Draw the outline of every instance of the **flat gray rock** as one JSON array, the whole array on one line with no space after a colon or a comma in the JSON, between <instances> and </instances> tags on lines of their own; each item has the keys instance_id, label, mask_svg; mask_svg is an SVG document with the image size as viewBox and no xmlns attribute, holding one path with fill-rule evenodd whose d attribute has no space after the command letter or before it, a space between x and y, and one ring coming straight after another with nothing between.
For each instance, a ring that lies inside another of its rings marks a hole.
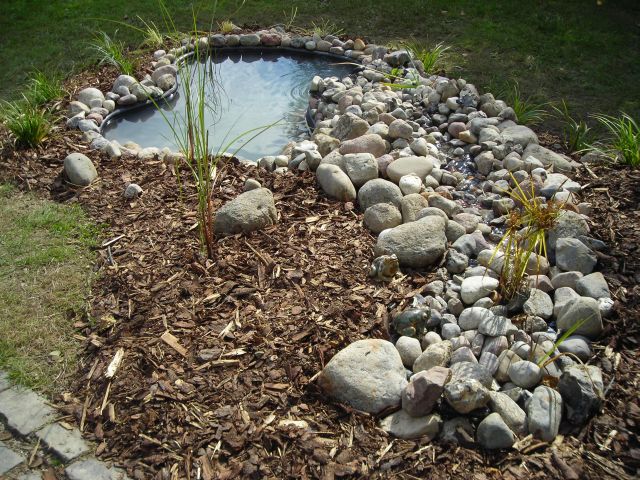
<instances>
[{"instance_id":1,"label":"flat gray rock","mask_svg":"<svg viewBox=\"0 0 640 480\"><path fill-rule=\"evenodd\" d=\"M523 310L526 314L543 318L544 320L551 318L553 314L553 302L548 294L536 288L531 288L529 297L525 302L523 306Z\"/></svg>"},{"instance_id":2,"label":"flat gray rock","mask_svg":"<svg viewBox=\"0 0 640 480\"><path fill-rule=\"evenodd\" d=\"M558 388L566 407L568 421L577 425L582 425L592 416L600 410L604 396L603 391L602 371L597 366L589 365L574 365L566 368L562 374L558 384Z\"/></svg>"},{"instance_id":3,"label":"flat gray rock","mask_svg":"<svg viewBox=\"0 0 640 480\"><path fill-rule=\"evenodd\" d=\"M493 315L494 316L484 318L479 325L478 332L484 335L495 337L512 335L518 330L508 318L503 316ZM471 277L474 278L482 278L480 277Z\"/></svg>"},{"instance_id":4,"label":"flat gray rock","mask_svg":"<svg viewBox=\"0 0 640 480\"><path fill-rule=\"evenodd\" d=\"M82 438L80 431L76 429L68 430L56 423L46 426L35 435L51 450L66 463L89 451L89 447Z\"/></svg>"},{"instance_id":5,"label":"flat gray rock","mask_svg":"<svg viewBox=\"0 0 640 480\"><path fill-rule=\"evenodd\" d=\"M447 341L443 341L428 346L415 361L413 365L413 372L417 374L418 372L429 370L435 367L446 367L450 362L452 350L451 342Z\"/></svg>"},{"instance_id":6,"label":"flat gray rock","mask_svg":"<svg viewBox=\"0 0 640 480\"><path fill-rule=\"evenodd\" d=\"M576 271L580 272L584 275L590 274L593 270L597 262L597 258L594 252L579 240L575 238L563 238L558 239L556 243L556 265L564 271Z\"/></svg>"},{"instance_id":7,"label":"flat gray rock","mask_svg":"<svg viewBox=\"0 0 640 480\"><path fill-rule=\"evenodd\" d=\"M499 414L512 431L520 435L525 435L527 432L527 427L526 414L514 400L510 396L502 392L489 391L490 397L489 405L492 410L493 411Z\"/></svg>"},{"instance_id":8,"label":"flat gray rock","mask_svg":"<svg viewBox=\"0 0 640 480\"><path fill-rule=\"evenodd\" d=\"M0 416L5 418L9 428L17 432L22 436L26 436L53 420L55 413L53 409L47 405L42 397L30 390L27 390L20 387L13 387L0 393Z\"/></svg>"},{"instance_id":9,"label":"flat gray rock","mask_svg":"<svg viewBox=\"0 0 640 480\"><path fill-rule=\"evenodd\" d=\"M431 266L441 259L446 250L445 222L440 218L433 216L420 221L408 223L380 232L375 248L375 256L396 254L401 265L414 268L423 268Z\"/></svg>"},{"instance_id":10,"label":"flat gray rock","mask_svg":"<svg viewBox=\"0 0 640 480\"><path fill-rule=\"evenodd\" d=\"M97 171L91 160L83 154L79 153L72 153L67 156L64 161L64 174L68 182L77 186L89 186L97 177Z\"/></svg>"},{"instance_id":11,"label":"flat gray rock","mask_svg":"<svg viewBox=\"0 0 640 480\"><path fill-rule=\"evenodd\" d=\"M603 332L603 324L599 305L597 300L589 297L576 297L561 312L558 318L557 324L559 329L566 332L576 324L582 323L572 334L582 335L592 340L597 338Z\"/></svg>"},{"instance_id":12,"label":"flat gray rock","mask_svg":"<svg viewBox=\"0 0 640 480\"><path fill-rule=\"evenodd\" d=\"M423 179L432 171L434 162L431 156L423 157L410 156L397 159L387 167L387 175L390 180L396 183L398 183L401 177L412 173Z\"/></svg>"},{"instance_id":13,"label":"flat gray rock","mask_svg":"<svg viewBox=\"0 0 640 480\"><path fill-rule=\"evenodd\" d=\"M581 278L576 281L576 290L578 294L585 297L589 297L597 299L604 298L611 298L609 287L602 273L600 272L594 272Z\"/></svg>"},{"instance_id":14,"label":"flat gray rock","mask_svg":"<svg viewBox=\"0 0 640 480\"><path fill-rule=\"evenodd\" d=\"M12 469L19 465L26 460L23 456L12 450L5 444L0 440L0 475L3 475L7 473Z\"/></svg>"}]
</instances>

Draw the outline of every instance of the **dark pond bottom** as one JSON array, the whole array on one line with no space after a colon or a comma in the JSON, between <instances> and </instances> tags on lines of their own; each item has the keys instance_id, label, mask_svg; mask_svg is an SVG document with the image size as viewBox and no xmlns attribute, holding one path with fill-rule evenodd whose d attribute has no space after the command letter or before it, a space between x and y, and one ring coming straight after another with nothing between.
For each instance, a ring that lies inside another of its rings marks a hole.
<instances>
[{"instance_id":1,"label":"dark pond bottom","mask_svg":"<svg viewBox=\"0 0 640 480\"><path fill-rule=\"evenodd\" d=\"M329 57L308 54L272 51L242 51L232 53L220 52L216 55L200 60L200 65L191 64L182 71L191 73L192 92L198 89L197 72L206 73L205 92L207 107L205 111L205 122L209 131L209 143L214 152L224 149L232 153L255 133L241 134L255 128L268 125L280 120L279 124L270 128L251 141L236 153L240 157L255 160L266 155L276 155L289 141L303 138L308 132L305 116L308 104L310 82L315 75L344 77L353 71L354 66L338 64L339 60ZM162 113L153 106L148 106L126 112L109 120L103 127L103 135L110 140L116 140L122 144L130 140L144 147L168 147L175 151L180 150L180 143L172 129L183 130L186 104L184 78L179 77L179 88L171 98L161 102ZM243 137L229 145L230 141L239 135Z\"/></svg>"}]
</instances>

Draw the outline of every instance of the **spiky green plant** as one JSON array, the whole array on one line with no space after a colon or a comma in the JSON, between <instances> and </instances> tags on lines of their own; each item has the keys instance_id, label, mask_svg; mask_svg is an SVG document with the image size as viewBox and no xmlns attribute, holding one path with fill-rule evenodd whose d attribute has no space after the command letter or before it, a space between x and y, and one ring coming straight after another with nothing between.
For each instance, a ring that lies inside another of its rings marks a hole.
<instances>
[{"instance_id":1,"label":"spiky green plant","mask_svg":"<svg viewBox=\"0 0 640 480\"><path fill-rule=\"evenodd\" d=\"M223 20L222 22L218 22L218 26L221 33L226 34L232 33L235 27L235 26L232 21L228 20Z\"/></svg>"},{"instance_id":2,"label":"spiky green plant","mask_svg":"<svg viewBox=\"0 0 640 480\"><path fill-rule=\"evenodd\" d=\"M547 358L552 360L550 361L555 361L555 358L551 359L551 355L555 352L559 345L580 328L590 317L580 320L573 325L567 330L554 342L553 347L546 352L544 356L539 359L537 363L539 367L545 366L550 362L546 362Z\"/></svg>"},{"instance_id":3,"label":"spiky green plant","mask_svg":"<svg viewBox=\"0 0 640 480\"><path fill-rule=\"evenodd\" d=\"M328 19L323 19L317 22L312 21L312 32L322 37L329 35L339 36L343 34L344 30L336 25L335 23Z\"/></svg>"},{"instance_id":4,"label":"spiky green plant","mask_svg":"<svg viewBox=\"0 0 640 480\"><path fill-rule=\"evenodd\" d=\"M609 138L605 141L594 145L594 149L603 153L613 160L633 168L640 166L640 128L636 120L626 113L622 112L620 118L602 114L594 114L593 116L607 131Z\"/></svg>"},{"instance_id":5,"label":"spiky green plant","mask_svg":"<svg viewBox=\"0 0 640 480\"><path fill-rule=\"evenodd\" d=\"M512 174L510 175L515 186L507 192L519 207L511 211L507 217L507 229L496 247L489 261L490 266L499 254L501 255L502 267L500 271L499 286L502 297L509 300L523 291L526 285L526 271L533 253L537 255L536 270L540 271L540 258L547 256L546 238L548 231L554 227L563 207L561 203L554 201L544 202L536 196L534 183L530 181L530 191L525 191Z\"/></svg>"},{"instance_id":6,"label":"spiky green plant","mask_svg":"<svg viewBox=\"0 0 640 480\"><path fill-rule=\"evenodd\" d=\"M143 28L131 27L138 29L143 35L143 40L141 46L145 47L158 48L162 46L164 42L164 37L157 26L153 21L147 21L138 16L144 27Z\"/></svg>"},{"instance_id":7,"label":"spiky green plant","mask_svg":"<svg viewBox=\"0 0 640 480\"><path fill-rule=\"evenodd\" d=\"M95 59L99 65L105 64L115 66L120 72L132 76L135 71L135 65L131 58L129 58L125 52L124 44L111 38L106 32L97 32L89 47L92 52Z\"/></svg>"},{"instance_id":8,"label":"spiky green plant","mask_svg":"<svg viewBox=\"0 0 640 480\"><path fill-rule=\"evenodd\" d=\"M24 95L36 106L40 106L50 102L62 99L65 94L60 77L58 74L48 75L40 71L34 71L29 78L27 93Z\"/></svg>"},{"instance_id":9,"label":"spiky green plant","mask_svg":"<svg viewBox=\"0 0 640 480\"><path fill-rule=\"evenodd\" d=\"M293 29L297 15L298 11L298 7L296 6L292 6L289 13L283 10L283 14L285 18L285 22L284 24L285 30L290 31Z\"/></svg>"},{"instance_id":10,"label":"spiky green plant","mask_svg":"<svg viewBox=\"0 0 640 480\"><path fill-rule=\"evenodd\" d=\"M591 143L592 135L591 128L582 119L576 120L570 113L567 103L563 99L559 105L551 105L558 118L562 121L562 130L563 138L566 148L571 152L582 152L588 149Z\"/></svg>"},{"instance_id":11,"label":"spiky green plant","mask_svg":"<svg viewBox=\"0 0 640 480\"><path fill-rule=\"evenodd\" d=\"M540 103L535 101L530 97L525 97L520 90L519 83L513 80L504 93L507 103L512 107L516 115L518 122L525 125L535 125L540 123L549 116L548 107L550 102L544 102Z\"/></svg>"},{"instance_id":12,"label":"spiky green plant","mask_svg":"<svg viewBox=\"0 0 640 480\"><path fill-rule=\"evenodd\" d=\"M51 117L49 112L34 104L30 99L23 95L22 100L10 102L4 101L0 104L0 119L10 132L17 146L22 147L36 147L47 137L51 130Z\"/></svg>"},{"instance_id":13,"label":"spiky green plant","mask_svg":"<svg viewBox=\"0 0 640 480\"><path fill-rule=\"evenodd\" d=\"M423 65L425 73L429 74L434 73L441 64L445 58L446 54L450 47L441 42L430 48L416 41L408 42L403 46L413 55L411 56L420 61Z\"/></svg>"}]
</instances>

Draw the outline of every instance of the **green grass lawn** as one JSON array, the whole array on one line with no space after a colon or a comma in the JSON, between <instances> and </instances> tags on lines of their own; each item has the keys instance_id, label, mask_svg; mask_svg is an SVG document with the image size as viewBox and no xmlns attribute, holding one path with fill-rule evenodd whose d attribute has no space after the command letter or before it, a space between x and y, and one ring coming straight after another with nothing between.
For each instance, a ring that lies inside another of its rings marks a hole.
<instances>
[{"instance_id":1,"label":"green grass lawn","mask_svg":"<svg viewBox=\"0 0 640 480\"><path fill-rule=\"evenodd\" d=\"M9 186L0 184L0 368L7 370L17 382L52 392L64 388L66 376L74 372L79 342L73 338L75 313L83 310L89 289L97 230L87 219L79 207L62 205L21 193Z\"/></svg>"},{"instance_id":2,"label":"green grass lawn","mask_svg":"<svg viewBox=\"0 0 640 480\"><path fill-rule=\"evenodd\" d=\"M595 0L531 0L483 1L405 0L399 3L369 0L277 1L218 1L215 20L232 19L234 23L265 26L286 22L297 9L294 26L310 26L312 21L329 20L350 35L361 35L372 41L383 43L412 38L432 44L442 41L452 46L446 72L451 76L465 78L483 88L500 89L509 78L517 80L524 95L543 100L567 100L573 111L581 116L597 112L615 114L622 109L637 117L640 111L640 3L635 0L605 0L600 7ZM0 27L0 99L14 96L31 69L70 71L88 63L88 44L96 30L105 30L133 46L141 40L140 34L114 22L121 22L142 26L141 18L163 26L157 0L124 1L62 0L51 2L28 0L4 0ZM178 28L186 30L192 25L191 3L180 0L165 0ZM214 12L214 2L204 2L199 14L202 28L208 28Z\"/></svg>"}]
</instances>

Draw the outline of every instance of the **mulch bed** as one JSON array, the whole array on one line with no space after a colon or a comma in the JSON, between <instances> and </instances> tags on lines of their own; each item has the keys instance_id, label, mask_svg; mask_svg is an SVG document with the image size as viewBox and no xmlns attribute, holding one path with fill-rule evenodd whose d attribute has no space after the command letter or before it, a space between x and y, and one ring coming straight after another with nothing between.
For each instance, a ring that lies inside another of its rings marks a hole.
<instances>
[{"instance_id":1,"label":"mulch bed","mask_svg":"<svg viewBox=\"0 0 640 480\"><path fill-rule=\"evenodd\" d=\"M390 438L376 426L376 418L330 402L315 385L314 378L328 360L343 347L360 338L388 338L388 321L393 310L404 308L436 274L411 272L387 285L367 278L375 240L367 231L353 205L330 201L317 188L311 173L294 173L278 176L230 161L220 166L215 208L242 192L243 181L251 175L273 191L280 218L278 225L252 234L218 240L214 258L208 261L198 251L194 185L178 182L171 166L160 162L123 158L114 162L86 148L76 132L63 131L36 150L14 150L6 146L0 158L0 177L61 202L78 202L103 229L106 246L97 253L98 279L93 283L89 316L75 318L78 334L87 347L71 391L58 400L63 411L74 417L87 437L97 442L97 455L124 467L135 479L320 478L565 478L631 478L640 468L638 378L640 368L638 353L639 276L640 173L604 166L581 172L586 200L594 205L592 232L612 247L599 259L616 300L616 314L596 348L599 355L595 363L603 367L607 395L603 413L580 430L558 437L552 446L534 441L520 451L488 453L480 449ZM98 164L99 181L85 190L69 190L58 178L65 155L73 151L84 152ZM131 203L121 196L128 181L140 184L146 193ZM125 356L112 379L106 378L107 367L121 348ZM309 428L295 428L290 421L305 421Z\"/></svg>"}]
</instances>

